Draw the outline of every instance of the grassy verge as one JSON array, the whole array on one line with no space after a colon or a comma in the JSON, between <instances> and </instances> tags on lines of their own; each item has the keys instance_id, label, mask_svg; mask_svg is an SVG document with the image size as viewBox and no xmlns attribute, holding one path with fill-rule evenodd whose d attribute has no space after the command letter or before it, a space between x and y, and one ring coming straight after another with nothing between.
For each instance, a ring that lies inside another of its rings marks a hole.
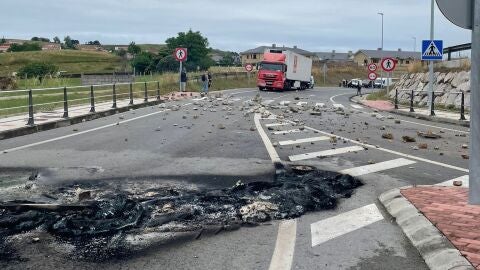
<instances>
[{"instance_id":1,"label":"grassy verge","mask_svg":"<svg viewBox=\"0 0 480 270\"><path fill-rule=\"evenodd\" d=\"M4 93L0 92L0 117L5 117L28 112L28 92ZM46 112L58 109L63 108L63 87L57 89L33 91L33 99L35 106L34 108L35 112ZM249 79L245 78L246 77L214 79L212 84L211 91L251 87L256 87L256 80L253 76ZM178 90L179 86L177 82L177 78L171 74L165 74L162 78L146 76L142 78L138 78L136 82L147 81L150 79L157 79L160 83L160 95L164 95ZM67 89L69 107L88 104L90 103L90 87L77 88ZM94 88L95 103L112 101L112 95L113 91L112 86L100 86ZM116 85L116 89L117 100L129 99L129 85ZM143 98L145 91L145 85L142 83L135 83L132 90L134 98ZM201 82L190 80L187 85L187 91L198 92L202 89ZM147 92L149 97L154 97L157 93L157 83L150 81L147 85Z\"/></svg>"},{"instance_id":2,"label":"grassy verge","mask_svg":"<svg viewBox=\"0 0 480 270\"><path fill-rule=\"evenodd\" d=\"M366 99L369 100L375 101L376 100L390 100L386 89L382 89L384 90L379 90L372 93L367 96Z\"/></svg>"}]
</instances>

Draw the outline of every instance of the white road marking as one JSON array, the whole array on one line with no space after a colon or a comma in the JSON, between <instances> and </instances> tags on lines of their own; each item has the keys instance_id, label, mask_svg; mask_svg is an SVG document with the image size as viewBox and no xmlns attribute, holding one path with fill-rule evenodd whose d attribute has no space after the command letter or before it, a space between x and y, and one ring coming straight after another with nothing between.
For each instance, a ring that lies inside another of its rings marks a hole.
<instances>
[{"instance_id":1,"label":"white road marking","mask_svg":"<svg viewBox=\"0 0 480 270\"><path fill-rule=\"evenodd\" d=\"M451 165L444 163L438 162L431 160L399 152L379 147L378 149L375 145L365 144L345 137L337 136L337 139L346 141L369 148L374 149L393 154L407 158L432 164L464 172L468 173L470 171L467 169ZM305 125L305 129L307 129L329 136L332 134L317 129L306 126ZM284 120L293 124L295 123L289 120Z\"/></svg>"},{"instance_id":2,"label":"white road marking","mask_svg":"<svg viewBox=\"0 0 480 270\"><path fill-rule=\"evenodd\" d=\"M364 148L359 146L350 146L352 147L347 147L329 150L317 152L308 153L290 156L289 155L289 160L293 162L296 161L311 159L319 157L324 157L341 154L358 151L360 151L364 150Z\"/></svg>"},{"instance_id":3,"label":"white road marking","mask_svg":"<svg viewBox=\"0 0 480 270\"><path fill-rule=\"evenodd\" d=\"M283 126L292 125L289 123L273 123L272 124L268 124L264 125L268 128L269 127L276 127Z\"/></svg>"},{"instance_id":4,"label":"white road marking","mask_svg":"<svg viewBox=\"0 0 480 270\"><path fill-rule=\"evenodd\" d=\"M453 186L453 182L456 181L462 181L462 187L469 187L469 175L465 175L451 180L446 181L442 183L436 184L438 186Z\"/></svg>"},{"instance_id":5,"label":"white road marking","mask_svg":"<svg viewBox=\"0 0 480 270\"><path fill-rule=\"evenodd\" d=\"M348 95L352 95L352 93L346 93L344 94L340 94L330 97L330 101L333 103L335 103L334 98L341 96Z\"/></svg>"},{"instance_id":6,"label":"white road marking","mask_svg":"<svg viewBox=\"0 0 480 270\"><path fill-rule=\"evenodd\" d=\"M295 219L293 220L286 220L281 222L278 229L277 238L273 255L270 263L269 270L290 270L292 265L294 253L296 237L296 231L297 223Z\"/></svg>"},{"instance_id":7,"label":"white road marking","mask_svg":"<svg viewBox=\"0 0 480 270\"><path fill-rule=\"evenodd\" d=\"M243 91L230 94L233 95L231 96L241 94L254 92L258 92L258 90L250 90L246 91ZM230 91L228 90L223 90L226 91Z\"/></svg>"},{"instance_id":8,"label":"white road marking","mask_svg":"<svg viewBox=\"0 0 480 270\"><path fill-rule=\"evenodd\" d=\"M331 138L326 136L322 136L320 137L316 137L301 139L294 140L280 141L279 144L283 146L288 145L300 144L305 143L321 141L328 140Z\"/></svg>"},{"instance_id":9,"label":"white road marking","mask_svg":"<svg viewBox=\"0 0 480 270\"><path fill-rule=\"evenodd\" d=\"M371 204L324 220L311 224L312 246L313 247L326 242L330 240L372 224L381 220L383 220L383 216L378 209L375 204Z\"/></svg>"},{"instance_id":10,"label":"white road marking","mask_svg":"<svg viewBox=\"0 0 480 270\"><path fill-rule=\"evenodd\" d=\"M416 163L415 161L410 160L402 158L398 158L400 159L396 159L392 160L364 166L343 170L339 173L347 174L353 176L359 176L367 174L386 170L409 165Z\"/></svg>"},{"instance_id":11,"label":"white road marking","mask_svg":"<svg viewBox=\"0 0 480 270\"><path fill-rule=\"evenodd\" d=\"M261 117L262 116L258 113L254 115L254 121L256 128L260 135L269 155L273 163L280 162L281 162L281 160L279 156L266 133L263 129L260 122Z\"/></svg>"},{"instance_id":12,"label":"white road marking","mask_svg":"<svg viewBox=\"0 0 480 270\"><path fill-rule=\"evenodd\" d=\"M451 131L461 133L467 134L471 133L469 131L465 131L453 129L447 128L431 125L419 123L411 121L405 120L400 120L403 122L419 125L429 127L438 129Z\"/></svg>"},{"instance_id":13,"label":"white road marking","mask_svg":"<svg viewBox=\"0 0 480 270\"><path fill-rule=\"evenodd\" d=\"M333 106L335 108L344 108L344 105L340 104L338 104L334 103Z\"/></svg>"},{"instance_id":14,"label":"white road marking","mask_svg":"<svg viewBox=\"0 0 480 270\"><path fill-rule=\"evenodd\" d=\"M353 104L351 104L351 108L352 107L356 109L364 109L364 107L359 105Z\"/></svg>"},{"instance_id":15,"label":"white road marking","mask_svg":"<svg viewBox=\"0 0 480 270\"><path fill-rule=\"evenodd\" d=\"M299 129L293 129L291 130L280 131L272 132L272 134L276 135L287 134L298 133L302 131Z\"/></svg>"}]
</instances>

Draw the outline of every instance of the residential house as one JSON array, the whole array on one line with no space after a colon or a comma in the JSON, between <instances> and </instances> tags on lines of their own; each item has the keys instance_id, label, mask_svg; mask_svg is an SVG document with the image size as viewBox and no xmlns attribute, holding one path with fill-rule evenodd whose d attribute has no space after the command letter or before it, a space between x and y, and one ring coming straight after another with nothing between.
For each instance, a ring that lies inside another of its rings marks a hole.
<instances>
[{"instance_id":1,"label":"residential house","mask_svg":"<svg viewBox=\"0 0 480 270\"><path fill-rule=\"evenodd\" d=\"M61 44L57 43L45 43L43 44L42 45L42 50L45 51L58 51L62 49L61 46Z\"/></svg>"},{"instance_id":2,"label":"residential house","mask_svg":"<svg viewBox=\"0 0 480 270\"><path fill-rule=\"evenodd\" d=\"M263 56L266 50L280 50L282 51L289 50L299 54L303 55L312 59L314 59L315 55L314 53L301 49L299 49L296 45L292 48L283 46L281 47L277 47L276 44L272 44L272 46L262 46L252 49L240 53L242 66L246 66L244 65L249 64L255 65L263 60Z\"/></svg>"},{"instance_id":3,"label":"residential house","mask_svg":"<svg viewBox=\"0 0 480 270\"><path fill-rule=\"evenodd\" d=\"M104 51L106 50L102 47L104 46L98 45L80 44L78 45L77 45L74 47L78 50L85 51Z\"/></svg>"},{"instance_id":4,"label":"residential house","mask_svg":"<svg viewBox=\"0 0 480 270\"><path fill-rule=\"evenodd\" d=\"M7 43L3 44L1 44L0 47L0 53L3 53L8 51L8 50L11 46L11 44Z\"/></svg>"},{"instance_id":5,"label":"residential house","mask_svg":"<svg viewBox=\"0 0 480 270\"><path fill-rule=\"evenodd\" d=\"M335 51L337 50L333 50L330 52L315 52L315 56L314 61L317 61L323 63L332 63L330 62L339 63L348 63L353 62L353 55L354 55L352 51L350 51L347 53L340 53Z\"/></svg>"},{"instance_id":6,"label":"residential house","mask_svg":"<svg viewBox=\"0 0 480 270\"><path fill-rule=\"evenodd\" d=\"M362 49L354 54L354 62L361 66L366 66L371 63L376 63L376 64L380 63L383 58L389 57L393 58L397 60L397 65L401 66L407 66L416 62L421 62L421 52L403 51L400 48L396 51L387 51L379 49L375 50L368 50Z\"/></svg>"}]
</instances>

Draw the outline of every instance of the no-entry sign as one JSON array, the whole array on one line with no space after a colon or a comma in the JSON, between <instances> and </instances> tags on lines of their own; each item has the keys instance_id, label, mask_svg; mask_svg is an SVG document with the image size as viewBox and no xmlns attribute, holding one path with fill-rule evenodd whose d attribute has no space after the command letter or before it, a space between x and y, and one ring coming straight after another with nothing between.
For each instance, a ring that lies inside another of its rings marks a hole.
<instances>
[{"instance_id":1,"label":"no-entry sign","mask_svg":"<svg viewBox=\"0 0 480 270\"><path fill-rule=\"evenodd\" d=\"M392 58L384 58L381 63L382 69L387 72L391 72L395 69L396 65L396 61Z\"/></svg>"},{"instance_id":2,"label":"no-entry sign","mask_svg":"<svg viewBox=\"0 0 480 270\"><path fill-rule=\"evenodd\" d=\"M372 81L376 80L377 78L377 74L374 72L372 72L368 74L368 79Z\"/></svg>"},{"instance_id":3,"label":"no-entry sign","mask_svg":"<svg viewBox=\"0 0 480 270\"><path fill-rule=\"evenodd\" d=\"M186 61L187 57L187 49L185 48L176 48L174 54L174 58L175 56L176 60L181 62Z\"/></svg>"},{"instance_id":4,"label":"no-entry sign","mask_svg":"<svg viewBox=\"0 0 480 270\"><path fill-rule=\"evenodd\" d=\"M368 65L368 70L371 72L375 72L377 69L377 65L374 63L372 63Z\"/></svg>"},{"instance_id":5,"label":"no-entry sign","mask_svg":"<svg viewBox=\"0 0 480 270\"><path fill-rule=\"evenodd\" d=\"M253 65L249 64L247 64L246 66L245 64L245 69L247 72L251 72L253 69Z\"/></svg>"}]
</instances>

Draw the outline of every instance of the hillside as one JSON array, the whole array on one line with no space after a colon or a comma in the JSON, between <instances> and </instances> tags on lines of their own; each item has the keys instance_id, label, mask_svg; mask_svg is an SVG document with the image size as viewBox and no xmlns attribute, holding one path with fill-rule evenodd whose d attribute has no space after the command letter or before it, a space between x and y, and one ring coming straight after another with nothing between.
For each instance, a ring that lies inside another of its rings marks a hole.
<instances>
[{"instance_id":1,"label":"hillside","mask_svg":"<svg viewBox=\"0 0 480 270\"><path fill-rule=\"evenodd\" d=\"M102 52L79 51L73 50L63 50L61 51L40 51L26 52L4 53L0 53L0 75L7 75L17 71L24 65L34 61L48 62L57 65L61 71L65 71L68 73L83 73L106 72L120 71L122 68L122 59L119 57L110 53Z\"/></svg>"}]
</instances>

